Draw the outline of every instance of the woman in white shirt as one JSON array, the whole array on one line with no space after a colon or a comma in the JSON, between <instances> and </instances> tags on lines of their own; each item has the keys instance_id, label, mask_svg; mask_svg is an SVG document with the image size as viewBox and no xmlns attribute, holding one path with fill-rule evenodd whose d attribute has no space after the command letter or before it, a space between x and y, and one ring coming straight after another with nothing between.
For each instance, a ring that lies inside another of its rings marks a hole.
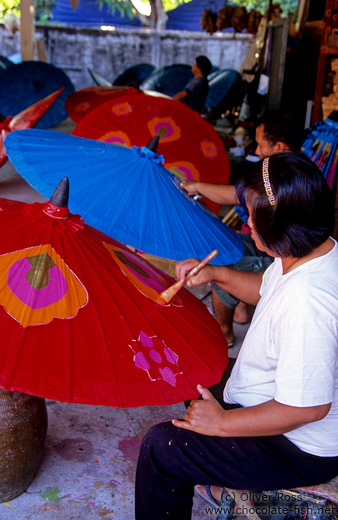
<instances>
[{"instance_id":1,"label":"woman in white shirt","mask_svg":"<svg viewBox=\"0 0 338 520\"><path fill-rule=\"evenodd\" d=\"M331 237L334 225L334 212L332 195L319 169L303 155L284 151L253 165L253 171L242 181L250 216L248 223L257 247L276 259L264 274L235 271L223 266L206 266L188 285L197 285L213 281L242 300L257 307L250 327L233 370L224 390L224 406L219 405L208 389L197 386L202 398L191 401L183 419L155 426L146 435L141 446L136 483L136 520L190 519L195 484L201 484L257 491L312 485L328 481L338 474L338 245ZM181 281L198 261L189 259L177 264L177 276Z\"/></svg>"}]
</instances>

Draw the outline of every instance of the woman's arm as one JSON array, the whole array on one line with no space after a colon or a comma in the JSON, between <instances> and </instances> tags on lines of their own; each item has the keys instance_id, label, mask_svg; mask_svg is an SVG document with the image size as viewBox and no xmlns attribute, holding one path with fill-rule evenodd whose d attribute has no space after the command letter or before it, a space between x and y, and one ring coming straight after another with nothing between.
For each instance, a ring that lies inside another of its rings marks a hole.
<instances>
[{"instance_id":1,"label":"woman's arm","mask_svg":"<svg viewBox=\"0 0 338 520\"><path fill-rule=\"evenodd\" d=\"M186 284L189 286L195 286L213 281L223 289L238 298L242 301L252 305L257 305L260 298L259 290L262 282L263 272L253 272L238 271L224 266L207 265L195 276ZM194 267L200 262L195 259L189 259L177 263L175 269L178 280L183 281L188 273Z\"/></svg>"},{"instance_id":2,"label":"woman's arm","mask_svg":"<svg viewBox=\"0 0 338 520\"><path fill-rule=\"evenodd\" d=\"M182 187L188 194L193 195L199 194L211 200L216 203L221 204L227 204L231 205L240 203L237 197L236 192L235 186L231 185L222 185L207 183L196 181L183 181L181 184Z\"/></svg>"},{"instance_id":3,"label":"woman's arm","mask_svg":"<svg viewBox=\"0 0 338 520\"><path fill-rule=\"evenodd\" d=\"M185 99L188 95L189 94L185 91L187 90L183 90L177 93L173 96L172 97L173 100L181 101Z\"/></svg>"},{"instance_id":4,"label":"woman's arm","mask_svg":"<svg viewBox=\"0 0 338 520\"><path fill-rule=\"evenodd\" d=\"M225 437L245 437L279 435L288 432L305 424L318 421L324 418L330 410L331 403L323 405L308 407L296 407L285 405L273 400L254 406L229 410L224 410L214 398L209 390L198 385L198 389L203 400L192 400L182 420L175 419L172 421L175 426L206 435Z\"/></svg>"}]
</instances>

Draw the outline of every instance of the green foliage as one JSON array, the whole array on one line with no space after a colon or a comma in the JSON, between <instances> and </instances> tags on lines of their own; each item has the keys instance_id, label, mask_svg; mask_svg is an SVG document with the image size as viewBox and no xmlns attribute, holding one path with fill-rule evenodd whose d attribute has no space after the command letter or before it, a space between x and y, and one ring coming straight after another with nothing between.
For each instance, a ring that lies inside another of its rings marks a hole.
<instances>
[{"instance_id":1,"label":"green foliage","mask_svg":"<svg viewBox=\"0 0 338 520\"><path fill-rule=\"evenodd\" d=\"M55 5L55 0L34 0L35 18L37 22L43 22L49 20L51 12L51 10ZM7 15L14 13L20 18L20 0L1 0L0 5L0 22L3 22Z\"/></svg>"},{"instance_id":2,"label":"green foliage","mask_svg":"<svg viewBox=\"0 0 338 520\"><path fill-rule=\"evenodd\" d=\"M248 12L254 9L261 12L263 15L267 11L269 4L269 0L231 0L228 2L230 5L245 6ZM297 9L298 4L298 0L276 0L272 3L276 4L280 4L283 12L283 15L288 16L293 16Z\"/></svg>"},{"instance_id":3,"label":"green foliage","mask_svg":"<svg viewBox=\"0 0 338 520\"><path fill-rule=\"evenodd\" d=\"M20 0L1 0L0 5L0 22L3 22L4 18L10 14L15 14L19 17L20 12L19 8Z\"/></svg>"},{"instance_id":4,"label":"green foliage","mask_svg":"<svg viewBox=\"0 0 338 520\"><path fill-rule=\"evenodd\" d=\"M177 7L182 4L187 3L192 0L162 0L163 5L166 12L171 10Z\"/></svg>"},{"instance_id":5,"label":"green foliage","mask_svg":"<svg viewBox=\"0 0 338 520\"><path fill-rule=\"evenodd\" d=\"M37 22L43 23L49 20L51 15L52 8L56 7L55 6L55 0L34 0L35 18Z\"/></svg>"},{"instance_id":6,"label":"green foliage","mask_svg":"<svg viewBox=\"0 0 338 520\"><path fill-rule=\"evenodd\" d=\"M128 15L132 19L135 15L135 9L132 4L129 0L97 0L98 4L102 7L104 3L108 6L112 13L113 13L117 11L123 16Z\"/></svg>"}]
</instances>

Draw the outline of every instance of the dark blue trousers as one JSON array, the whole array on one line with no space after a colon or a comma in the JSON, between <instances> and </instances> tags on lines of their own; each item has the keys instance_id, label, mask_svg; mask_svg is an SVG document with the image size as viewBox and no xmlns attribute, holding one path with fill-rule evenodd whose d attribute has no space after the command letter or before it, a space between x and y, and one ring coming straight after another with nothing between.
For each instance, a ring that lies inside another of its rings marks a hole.
<instances>
[{"instance_id":1,"label":"dark blue trousers","mask_svg":"<svg viewBox=\"0 0 338 520\"><path fill-rule=\"evenodd\" d=\"M255 491L281 489L324 483L338 474L338 457L318 457L304 453L282 435L278 436L247 438L210 437L177 428L169 422L159 424L150 429L143 440L139 456L136 479L136 494L135 498L136 520L187 520L191 518L192 502L195 484L206 484L223 486L231 488Z\"/></svg>"}]
</instances>

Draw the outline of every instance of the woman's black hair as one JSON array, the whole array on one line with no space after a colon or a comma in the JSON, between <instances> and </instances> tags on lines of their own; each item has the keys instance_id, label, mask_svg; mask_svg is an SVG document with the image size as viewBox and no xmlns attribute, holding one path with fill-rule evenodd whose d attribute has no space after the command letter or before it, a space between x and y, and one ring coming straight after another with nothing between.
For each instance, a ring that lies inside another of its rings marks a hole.
<instances>
[{"instance_id":1,"label":"woman's black hair","mask_svg":"<svg viewBox=\"0 0 338 520\"><path fill-rule=\"evenodd\" d=\"M322 173L316 165L302 153L284 152L270 156L268 160L268 178L276 204L272 205L268 197L262 174L263 160L255 163L253 169L248 171L241 181L241 187L245 189L247 199L251 205L251 217L256 233L267 248L278 256L283 257L291 256L297 258L302 258L319 246L333 233L334 225L334 206L333 197L328 185Z\"/></svg>"}]
</instances>

